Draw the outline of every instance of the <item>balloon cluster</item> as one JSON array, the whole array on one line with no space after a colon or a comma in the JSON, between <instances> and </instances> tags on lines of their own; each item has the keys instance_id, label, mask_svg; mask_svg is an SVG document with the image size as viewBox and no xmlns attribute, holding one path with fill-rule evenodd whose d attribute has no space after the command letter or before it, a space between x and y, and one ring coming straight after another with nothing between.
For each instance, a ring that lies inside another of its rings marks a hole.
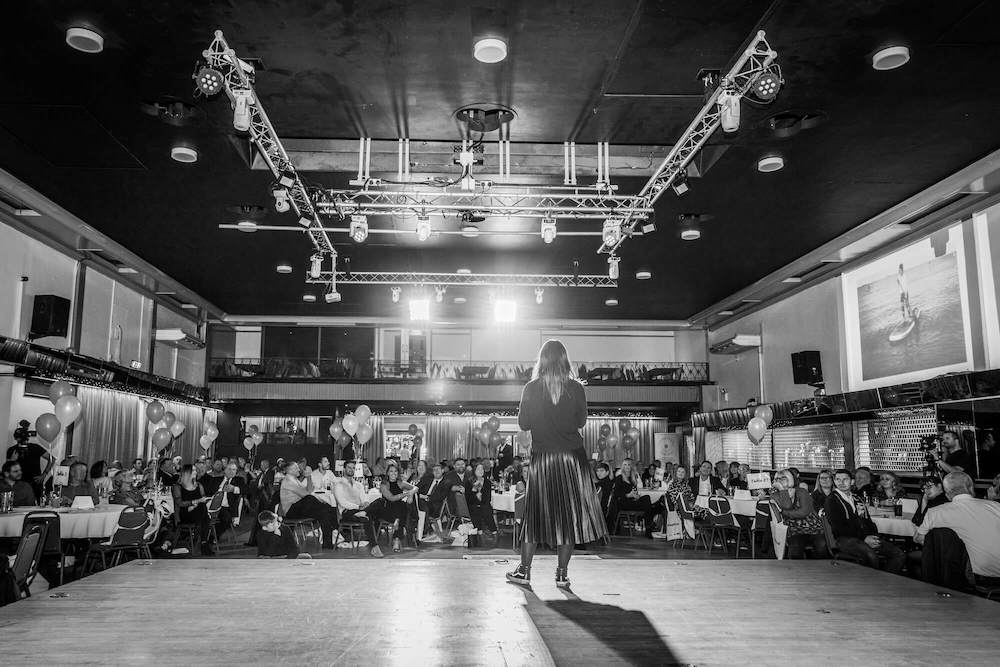
<instances>
[{"instance_id":1,"label":"balloon cluster","mask_svg":"<svg viewBox=\"0 0 1000 667\"><path fill-rule=\"evenodd\" d=\"M73 392L72 386L67 382L60 380L52 384L49 391L49 397L54 406L52 413L45 413L36 418L35 429L41 439L51 444L57 438L64 428L77 421L82 411L82 404Z\"/></svg>"},{"instance_id":2,"label":"balloon cluster","mask_svg":"<svg viewBox=\"0 0 1000 667\"><path fill-rule=\"evenodd\" d=\"M639 441L640 433L639 429L633 426L629 419L624 418L619 420L618 425L618 433L614 433L611 425L606 423L601 425L599 429L599 433L598 448L602 451L606 449L615 449L620 445L625 451L631 451Z\"/></svg>"},{"instance_id":3,"label":"balloon cluster","mask_svg":"<svg viewBox=\"0 0 1000 667\"><path fill-rule=\"evenodd\" d=\"M503 437L498 431L500 424L500 420L494 415L482 423L479 429L474 429L473 434L474 438L486 446L494 448L498 447L503 441Z\"/></svg>"},{"instance_id":4,"label":"balloon cluster","mask_svg":"<svg viewBox=\"0 0 1000 667\"><path fill-rule=\"evenodd\" d=\"M247 430L248 435L243 440L243 445L248 452L252 450L254 446L260 445L264 441L264 436L260 432L258 425L250 425Z\"/></svg>"},{"instance_id":5,"label":"balloon cluster","mask_svg":"<svg viewBox=\"0 0 1000 667\"><path fill-rule=\"evenodd\" d=\"M424 436L424 431L415 424L410 424L408 427L408 432L412 437L413 449L415 453L421 447Z\"/></svg>"},{"instance_id":6,"label":"balloon cluster","mask_svg":"<svg viewBox=\"0 0 1000 667\"><path fill-rule=\"evenodd\" d=\"M152 434L152 443L157 452L161 451L171 444L174 438L180 437L185 432L185 425L176 419L174 413L165 410L163 404L155 400L146 406L146 416L153 425L160 425Z\"/></svg>"},{"instance_id":7,"label":"balloon cluster","mask_svg":"<svg viewBox=\"0 0 1000 667\"><path fill-rule=\"evenodd\" d=\"M216 424L206 419L203 429L204 431L203 435L199 438L199 445L205 452L210 448L219 435L219 431Z\"/></svg>"},{"instance_id":8,"label":"balloon cluster","mask_svg":"<svg viewBox=\"0 0 1000 667\"><path fill-rule=\"evenodd\" d=\"M348 413L342 418L336 418L329 428L330 434L342 448L347 447L356 439L359 444L363 446L373 437L374 432L369 423L372 415L371 409L366 405L361 404L357 407L353 413Z\"/></svg>"},{"instance_id":9,"label":"balloon cluster","mask_svg":"<svg viewBox=\"0 0 1000 667\"><path fill-rule=\"evenodd\" d=\"M755 408L754 415L749 421L747 425L748 437L755 447L763 438L774 417L773 410L770 405L759 405Z\"/></svg>"}]
</instances>

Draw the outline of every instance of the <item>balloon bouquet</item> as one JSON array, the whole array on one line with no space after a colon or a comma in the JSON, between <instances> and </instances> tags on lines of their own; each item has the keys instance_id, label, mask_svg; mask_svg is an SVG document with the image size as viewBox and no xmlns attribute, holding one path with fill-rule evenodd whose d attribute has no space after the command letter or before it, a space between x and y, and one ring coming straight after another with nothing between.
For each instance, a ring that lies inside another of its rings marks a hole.
<instances>
[{"instance_id":1,"label":"balloon bouquet","mask_svg":"<svg viewBox=\"0 0 1000 667\"><path fill-rule=\"evenodd\" d=\"M253 424L248 427L247 432L248 435L243 439L242 443L248 454L248 468L252 470L255 458L257 452L255 448L264 442L264 436L257 425Z\"/></svg>"},{"instance_id":2,"label":"balloon bouquet","mask_svg":"<svg viewBox=\"0 0 1000 667\"><path fill-rule=\"evenodd\" d=\"M772 422L774 416L772 406L764 404L756 406L753 417L749 421L747 425L747 429L748 439L752 442L751 453L760 444Z\"/></svg>"},{"instance_id":3,"label":"balloon bouquet","mask_svg":"<svg viewBox=\"0 0 1000 667\"><path fill-rule=\"evenodd\" d=\"M53 412L40 415L35 421L35 429L40 439L46 443L45 448L52 455L52 450L57 440L64 435L65 429L78 420L82 411L82 404L74 393L73 387L67 382L59 380L50 385L49 397L53 405ZM62 458L65 454L65 450L56 452L58 458Z\"/></svg>"},{"instance_id":4,"label":"balloon bouquet","mask_svg":"<svg viewBox=\"0 0 1000 667\"><path fill-rule=\"evenodd\" d=\"M424 431L415 424L410 424L408 427L408 432L412 439L412 449L410 455L411 460L414 458L418 459L422 458L421 451L424 435Z\"/></svg>"},{"instance_id":5,"label":"balloon bouquet","mask_svg":"<svg viewBox=\"0 0 1000 667\"><path fill-rule=\"evenodd\" d=\"M495 451L503 441L503 437L498 431L500 425L500 421L498 417L494 415L482 423L479 429L474 429L473 433L473 437L486 447L487 455Z\"/></svg>"},{"instance_id":6,"label":"balloon bouquet","mask_svg":"<svg viewBox=\"0 0 1000 667\"><path fill-rule=\"evenodd\" d=\"M154 453L156 457L185 432L186 428L185 424L177 419L174 413L166 410L161 402L154 400L146 406L146 415L151 425L155 428L150 438ZM199 441L203 449L207 450L218 435L218 428L210 422L206 422L205 426L206 432ZM158 478L160 466L156 465L154 471L154 485ZM215 434L208 439L206 443L209 433ZM208 431L210 425L212 430Z\"/></svg>"},{"instance_id":7,"label":"balloon bouquet","mask_svg":"<svg viewBox=\"0 0 1000 667\"><path fill-rule=\"evenodd\" d=\"M373 428L369 425L372 414L372 410L366 405L362 404L357 407L353 413L348 413L342 418L336 418L329 428L330 435L342 449L356 442L358 446L355 449L355 461L363 459L362 453L364 445L370 441L374 434Z\"/></svg>"}]
</instances>

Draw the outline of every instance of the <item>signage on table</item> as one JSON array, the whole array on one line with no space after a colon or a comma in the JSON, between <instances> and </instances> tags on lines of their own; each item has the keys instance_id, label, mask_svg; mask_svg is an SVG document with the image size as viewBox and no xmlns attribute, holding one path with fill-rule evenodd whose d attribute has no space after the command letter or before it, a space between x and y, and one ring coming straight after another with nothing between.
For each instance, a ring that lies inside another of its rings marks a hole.
<instances>
[{"instance_id":1,"label":"signage on table","mask_svg":"<svg viewBox=\"0 0 1000 667\"><path fill-rule=\"evenodd\" d=\"M59 465L55 467L53 479L53 486L67 486L69 483L69 466L63 465Z\"/></svg>"},{"instance_id":2,"label":"signage on table","mask_svg":"<svg viewBox=\"0 0 1000 667\"><path fill-rule=\"evenodd\" d=\"M660 468L656 468L654 475L654 479L659 482L663 482L664 478L664 471Z\"/></svg>"},{"instance_id":3,"label":"signage on table","mask_svg":"<svg viewBox=\"0 0 1000 667\"><path fill-rule=\"evenodd\" d=\"M336 460L335 463L335 472L344 472L345 462L344 460Z\"/></svg>"},{"instance_id":4,"label":"signage on table","mask_svg":"<svg viewBox=\"0 0 1000 667\"><path fill-rule=\"evenodd\" d=\"M747 477L749 490L765 489L769 489L772 483L770 474L765 472L759 473L749 473Z\"/></svg>"}]
</instances>

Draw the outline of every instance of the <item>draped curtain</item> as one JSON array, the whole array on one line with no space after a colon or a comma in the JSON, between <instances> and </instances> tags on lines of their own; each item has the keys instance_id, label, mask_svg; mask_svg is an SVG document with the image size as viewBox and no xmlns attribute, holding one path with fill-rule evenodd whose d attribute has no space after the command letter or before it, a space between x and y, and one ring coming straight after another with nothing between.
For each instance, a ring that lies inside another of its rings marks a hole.
<instances>
[{"instance_id":1,"label":"draped curtain","mask_svg":"<svg viewBox=\"0 0 1000 667\"><path fill-rule=\"evenodd\" d=\"M632 427L638 429L639 433L638 441L633 447L631 451L627 451L619 444L614 449L608 448L603 452L599 451L600 427L605 424L611 427L612 431L621 438L623 434L619 431L618 418L604 417L589 417L583 429L584 446L589 458L596 452L600 460L606 460L617 468L626 457L645 462L652 461L655 457L655 451L654 432L667 432L667 421L662 419L634 417L628 418Z\"/></svg>"},{"instance_id":2,"label":"draped curtain","mask_svg":"<svg viewBox=\"0 0 1000 667\"><path fill-rule=\"evenodd\" d=\"M262 433L274 433L280 427L284 433L287 421L293 422L293 429L297 430L301 429L309 439L316 440L319 438L319 427L320 417L316 416L302 417L265 416L261 417L254 417L248 420L249 423L257 423Z\"/></svg>"},{"instance_id":3,"label":"draped curtain","mask_svg":"<svg viewBox=\"0 0 1000 667\"><path fill-rule=\"evenodd\" d=\"M199 444L199 440L204 431L205 413L209 413L209 421L216 421L216 410L206 410L201 407L159 399L166 411L174 414L176 421L184 424L185 428L181 436L174 438L169 448L169 455L174 456L182 456L185 462L192 462L203 453ZM148 422L144 413L146 405L152 401L146 400L143 404L143 421L145 425L148 456L152 457L160 453L152 451L151 434L157 429L166 426L162 421L155 424Z\"/></svg>"},{"instance_id":4,"label":"draped curtain","mask_svg":"<svg viewBox=\"0 0 1000 667\"><path fill-rule=\"evenodd\" d=\"M77 396L82 406L81 416L73 428L73 453L79 460L92 463L102 459L109 462L119 460L126 466L134 457L146 455L143 435L145 402L138 396L79 384L77 388Z\"/></svg>"},{"instance_id":5,"label":"draped curtain","mask_svg":"<svg viewBox=\"0 0 1000 667\"><path fill-rule=\"evenodd\" d=\"M386 449L384 423L384 418L379 415L372 415L369 420L369 426L372 428L373 434L369 442L362 447L363 452L374 452L368 457L373 463L376 457L384 457ZM316 427L318 431L318 418L315 418L317 421Z\"/></svg>"},{"instance_id":6,"label":"draped curtain","mask_svg":"<svg viewBox=\"0 0 1000 667\"><path fill-rule=\"evenodd\" d=\"M695 461L683 461L687 456L687 447L681 447L681 459L689 468L696 463L699 463L705 459L706 455L706 442L708 430L707 427L693 427L694 457Z\"/></svg>"}]
</instances>

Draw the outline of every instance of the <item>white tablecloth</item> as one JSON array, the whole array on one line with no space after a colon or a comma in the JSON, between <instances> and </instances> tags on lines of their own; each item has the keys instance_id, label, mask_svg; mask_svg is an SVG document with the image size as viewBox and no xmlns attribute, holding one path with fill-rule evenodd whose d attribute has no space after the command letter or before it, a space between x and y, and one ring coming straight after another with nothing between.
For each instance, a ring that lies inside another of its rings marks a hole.
<instances>
[{"instance_id":1,"label":"white tablecloth","mask_svg":"<svg viewBox=\"0 0 1000 667\"><path fill-rule=\"evenodd\" d=\"M62 508L55 510L60 516L61 539L106 538L114 533L119 515L124 506L120 505L108 505L88 510L77 510ZM0 514L0 537L17 537L21 535L24 518L28 512L43 509L35 507L17 507L12 513Z\"/></svg>"},{"instance_id":2,"label":"white tablecloth","mask_svg":"<svg viewBox=\"0 0 1000 667\"><path fill-rule=\"evenodd\" d=\"M514 513L515 509L515 493L511 491L503 493L495 492L491 494L491 503L495 511L501 511Z\"/></svg>"},{"instance_id":3,"label":"white tablecloth","mask_svg":"<svg viewBox=\"0 0 1000 667\"><path fill-rule=\"evenodd\" d=\"M664 496L666 492L665 488L661 489L639 489L640 495L649 497L651 502L655 504L659 500Z\"/></svg>"},{"instance_id":4,"label":"white tablecloth","mask_svg":"<svg viewBox=\"0 0 1000 667\"><path fill-rule=\"evenodd\" d=\"M869 514L872 520L875 524L880 534L902 537L912 537L916 534L917 526L912 523L912 514L905 513L900 517L896 517L892 513L874 509L870 509Z\"/></svg>"},{"instance_id":5,"label":"white tablecloth","mask_svg":"<svg viewBox=\"0 0 1000 667\"><path fill-rule=\"evenodd\" d=\"M744 516L752 517L756 515L756 509L758 500L755 497L748 500L739 500L727 497L733 513ZM709 506L709 500L710 496L698 496L696 499L696 505L707 509Z\"/></svg>"}]
</instances>

